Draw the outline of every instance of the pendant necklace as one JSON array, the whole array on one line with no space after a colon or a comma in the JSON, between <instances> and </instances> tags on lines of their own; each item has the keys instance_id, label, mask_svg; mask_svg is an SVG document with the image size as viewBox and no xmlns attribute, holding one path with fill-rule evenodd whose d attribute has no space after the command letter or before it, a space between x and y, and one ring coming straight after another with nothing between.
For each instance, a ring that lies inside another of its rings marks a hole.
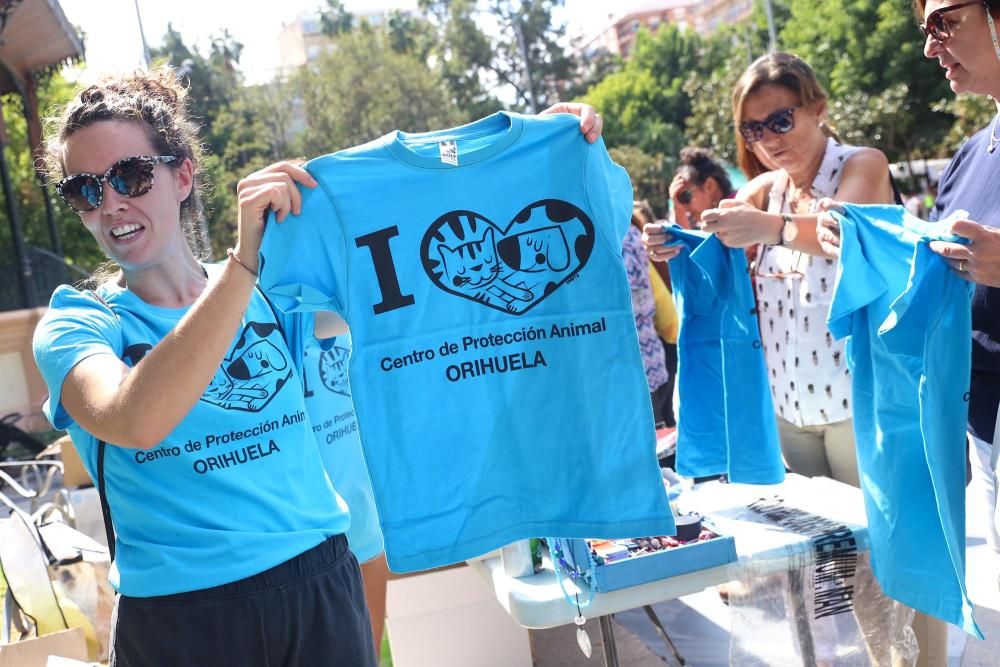
<instances>
[{"instance_id":1,"label":"pendant necklace","mask_svg":"<svg viewBox=\"0 0 1000 667\"><path fill-rule=\"evenodd\" d=\"M990 140L987 149L988 153L993 153L998 146L1000 146L1000 138L995 135L998 120L1000 120L1000 113L998 113L993 122L990 131Z\"/></svg>"}]
</instances>

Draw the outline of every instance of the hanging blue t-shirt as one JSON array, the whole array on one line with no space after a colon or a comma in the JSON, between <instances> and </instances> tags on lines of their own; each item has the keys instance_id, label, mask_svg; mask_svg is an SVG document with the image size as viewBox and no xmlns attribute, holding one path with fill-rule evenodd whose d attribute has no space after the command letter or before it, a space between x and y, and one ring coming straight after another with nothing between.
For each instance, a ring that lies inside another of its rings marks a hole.
<instances>
[{"instance_id":1,"label":"hanging blue t-shirt","mask_svg":"<svg viewBox=\"0 0 1000 667\"><path fill-rule=\"evenodd\" d=\"M784 480L785 472L778 438L777 425L761 343L755 304L744 250L725 247L714 235L673 225L667 227L672 237L669 244L680 246L682 251L670 261L670 271L679 317L677 387L679 399L678 415L677 472L685 476L698 477L727 474L731 482L775 485Z\"/></svg>"},{"instance_id":2,"label":"hanging blue t-shirt","mask_svg":"<svg viewBox=\"0 0 1000 667\"><path fill-rule=\"evenodd\" d=\"M158 596L208 588L255 575L296 556L348 528L347 507L339 505L322 466L305 408L300 377L303 338L312 336L312 317L277 315L256 289L234 342L204 395L175 429L156 447L146 450L106 445L104 474L108 502L116 532L116 556L110 576L111 584L124 595L136 597ZM55 428L68 430L90 476L96 481L98 441L71 418L59 401L66 375L81 361L96 354L113 354L133 368L179 321L188 309L150 306L129 290L111 284L96 290L102 300L64 285L56 290L33 339L35 357L50 394L44 411ZM218 274L218 267L206 266L211 280Z\"/></svg>"},{"instance_id":3,"label":"hanging blue t-shirt","mask_svg":"<svg viewBox=\"0 0 1000 667\"><path fill-rule=\"evenodd\" d=\"M352 399L348 373L351 345L350 334L344 334L331 339L321 341L312 336L307 338L304 352L303 375L306 407L325 468L334 488L346 503L350 511L350 525L346 533L349 546L360 563L364 563L380 555L384 550L372 488L362 451L357 419Z\"/></svg>"},{"instance_id":4,"label":"hanging blue t-shirt","mask_svg":"<svg viewBox=\"0 0 1000 667\"><path fill-rule=\"evenodd\" d=\"M854 420L860 477L869 525L873 570L886 595L918 610L950 622L981 638L965 588L965 431L968 407L971 331L970 300L973 286L954 274L943 259L928 247L931 240L957 241L947 233L947 221L929 224L910 215L901 207L848 205L840 218L841 256L829 319L829 330L838 338L850 337L846 350L852 377Z\"/></svg>"},{"instance_id":5,"label":"hanging blue t-shirt","mask_svg":"<svg viewBox=\"0 0 1000 667\"><path fill-rule=\"evenodd\" d=\"M578 119L567 114L532 118L501 112L467 126L418 136L396 132L369 144L313 160L306 167L321 185L303 191L302 215L267 226L261 256L261 283L279 306L291 310L329 309L341 313L350 326L354 347L349 371L365 454L377 502L389 566L396 571L413 571L465 560L517 540L540 535L567 537L619 537L673 533L674 528L655 455L653 421L621 252L622 239L630 222L632 195L627 173L611 161L601 140L590 146L579 132Z\"/></svg>"}]
</instances>

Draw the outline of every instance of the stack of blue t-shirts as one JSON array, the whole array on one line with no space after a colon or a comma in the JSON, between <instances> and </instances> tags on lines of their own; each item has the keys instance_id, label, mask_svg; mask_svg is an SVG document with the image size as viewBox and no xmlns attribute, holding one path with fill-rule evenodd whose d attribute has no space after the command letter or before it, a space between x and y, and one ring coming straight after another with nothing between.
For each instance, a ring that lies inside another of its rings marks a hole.
<instances>
[{"instance_id":1,"label":"stack of blue t-shirts","mask_svg":"<svg viewBox=\"0 0 1000 667\"><path fill-rule=\"evenodd\" d=\"M776 420L761 343L754 298L743 250L724 247L715 236L674 226L668 228L673 237L671 244L682 246L682 252L670 262L671 279L680 319L678 350L677 390L680 398L678 419L677 471L684 476L699 477L727 473L731 482L765 484L783 482L785 472L778 439Z\"/></svg>"},{"instance_id":2,"label":"stack of blue t-shirts","mask_svg":"<svg viewBox=\"0 0 1000 667\"><path fill-rule=\"evenodd\" d=\"M941 257L928 248L931 240L959 241L947 232L949 220L931 224L908 215L900 206L847 206L840 219L842 239L841 259L829 319L829 328L837 338L850 337L846 351L853 378L854 422L861 482L867 511L873 569L885 593L904 604L957 625L981 638L965 588L965 437L971 356L971 284L958 277Z\"/></svg>"}]
</instances>

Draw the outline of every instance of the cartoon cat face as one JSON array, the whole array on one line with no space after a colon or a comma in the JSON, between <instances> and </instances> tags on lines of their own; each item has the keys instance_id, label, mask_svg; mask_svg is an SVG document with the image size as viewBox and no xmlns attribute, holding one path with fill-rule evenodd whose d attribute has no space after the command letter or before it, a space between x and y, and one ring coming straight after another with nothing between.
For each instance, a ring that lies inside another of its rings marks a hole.
<instances>
[{"instance_id":1,"label":"cartoon cat face","mask_svg":"<svg viewBox=\"0 0 1000 667\"><path fill-rule=\"evenodd\" d=\"M496 251L494 230L488 227L482 238L449 248L443 245L439 246L439 252L443 263L445 276L456 288L477 289L487 286L495 280L500 271L500 265Z\"/></svg>"}]
</instances>

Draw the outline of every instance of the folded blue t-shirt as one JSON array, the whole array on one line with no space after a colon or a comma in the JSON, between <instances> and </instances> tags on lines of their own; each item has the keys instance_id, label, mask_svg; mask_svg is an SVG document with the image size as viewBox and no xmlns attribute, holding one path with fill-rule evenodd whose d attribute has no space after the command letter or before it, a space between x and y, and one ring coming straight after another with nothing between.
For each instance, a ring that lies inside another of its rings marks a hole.
<instances>
[{"instance_id":1,"label":"folded blue t-shirt","mask_svg":"<svg viewBox=\"0 0 1000 667\"><path fill-rule=\"evenodd\" d=\"M358 423L353 404L348 374L348 366L351 353L351 337L347 333L332 339L318 340L314 337L307 339L304 351L303 376L306 406L324 465L333 487L346 503L350 511L350 524L346 533L349 546L362 564L384 553L383 541L370 480L361 445Z\"/></svg>"},{"instance_id":2,"label":"folded blue t-shirt","mask_svg":"<svg viewBox=\"0 0 1000 667\"><path fill-rule=\"evenodd\" d=\"M965 454L971 350L971 296L974 286L955 275L943 258L929 248L930 240L960 241L946 232L949 220L931 224L909 215L902 207L848 205L840 219L841 255L828 325L837 338L849 337L846 356L852 373L854 420L861 483L869 525L873 570L886 595L922 612L944 619L981 638L965 588Z\"/></svg>"},{"instance_id":3,"label":"folded blue t-shirt","mask_svg":"<svg viewBox=\"0 0 1000 667\"><path fill-rule=\"evenodd\" d=\"M312 337L312 316L289 316L273 310L255 289L229 352L200 400L159 446L146 450L106 445L105 477L108 502L116 534L116 556L110 575L111 584L124 595L135 597L159 596L213 587L255 575L288 560L348 528L347 508L338 502L325 473L306 413L300 376L304 339ZM33 343L35 357L50 394L43 409L55 428L68 430L91 478L96 481L98 440L79 426L61 405L61 390L67 374L82 360L97 354L112 354L133 368L176 326L189 308L162 308L143 302L135 293L112 284L98 288L99 298L64 285L54 292L48 310L36 329ZM208 265L209 278L215 280L220 267Z\"/></svg>"},{"instance_id":4,"label":"folded blue t-shirt","mask_svg":"<svg viewBox=\"0 0 1000 667\"><path fill-rule=\"evenodd\" d=\"M656 459L651 408L620 247L631 217L632 193L627 173L612 162L602 142L587 144L573 115L530 117L502 112L463 127L418 136L394 132L372 143L310 161L306 167L320 185L303 191L302 214L267 226L261 254L261 284L280 307L290 310L335 309L350 325L354 347L350 365L351 387L391 569L398 571L425 569L461 561L529 536L618 537L673 534L674 526Z\"/></svg>"},{"instance_id":5,"label":"folded blue t-shirt","mask_svg":"<svg viewBox=\"0 0 1000 667\"><path fill-rule=\"evenodd\" d=\"M677 388L679 399L678 417L677 472L685 476L698 477L727 473L730 481L739 483L774 484L783 481L785 475L752 288L746 269L746 258L742 249L727 248L713 235L672 225L667 228L672 237L669 244L680 246L682 251L670 261L671 280L679 316Z\"/></svg>"}]
</instances>

